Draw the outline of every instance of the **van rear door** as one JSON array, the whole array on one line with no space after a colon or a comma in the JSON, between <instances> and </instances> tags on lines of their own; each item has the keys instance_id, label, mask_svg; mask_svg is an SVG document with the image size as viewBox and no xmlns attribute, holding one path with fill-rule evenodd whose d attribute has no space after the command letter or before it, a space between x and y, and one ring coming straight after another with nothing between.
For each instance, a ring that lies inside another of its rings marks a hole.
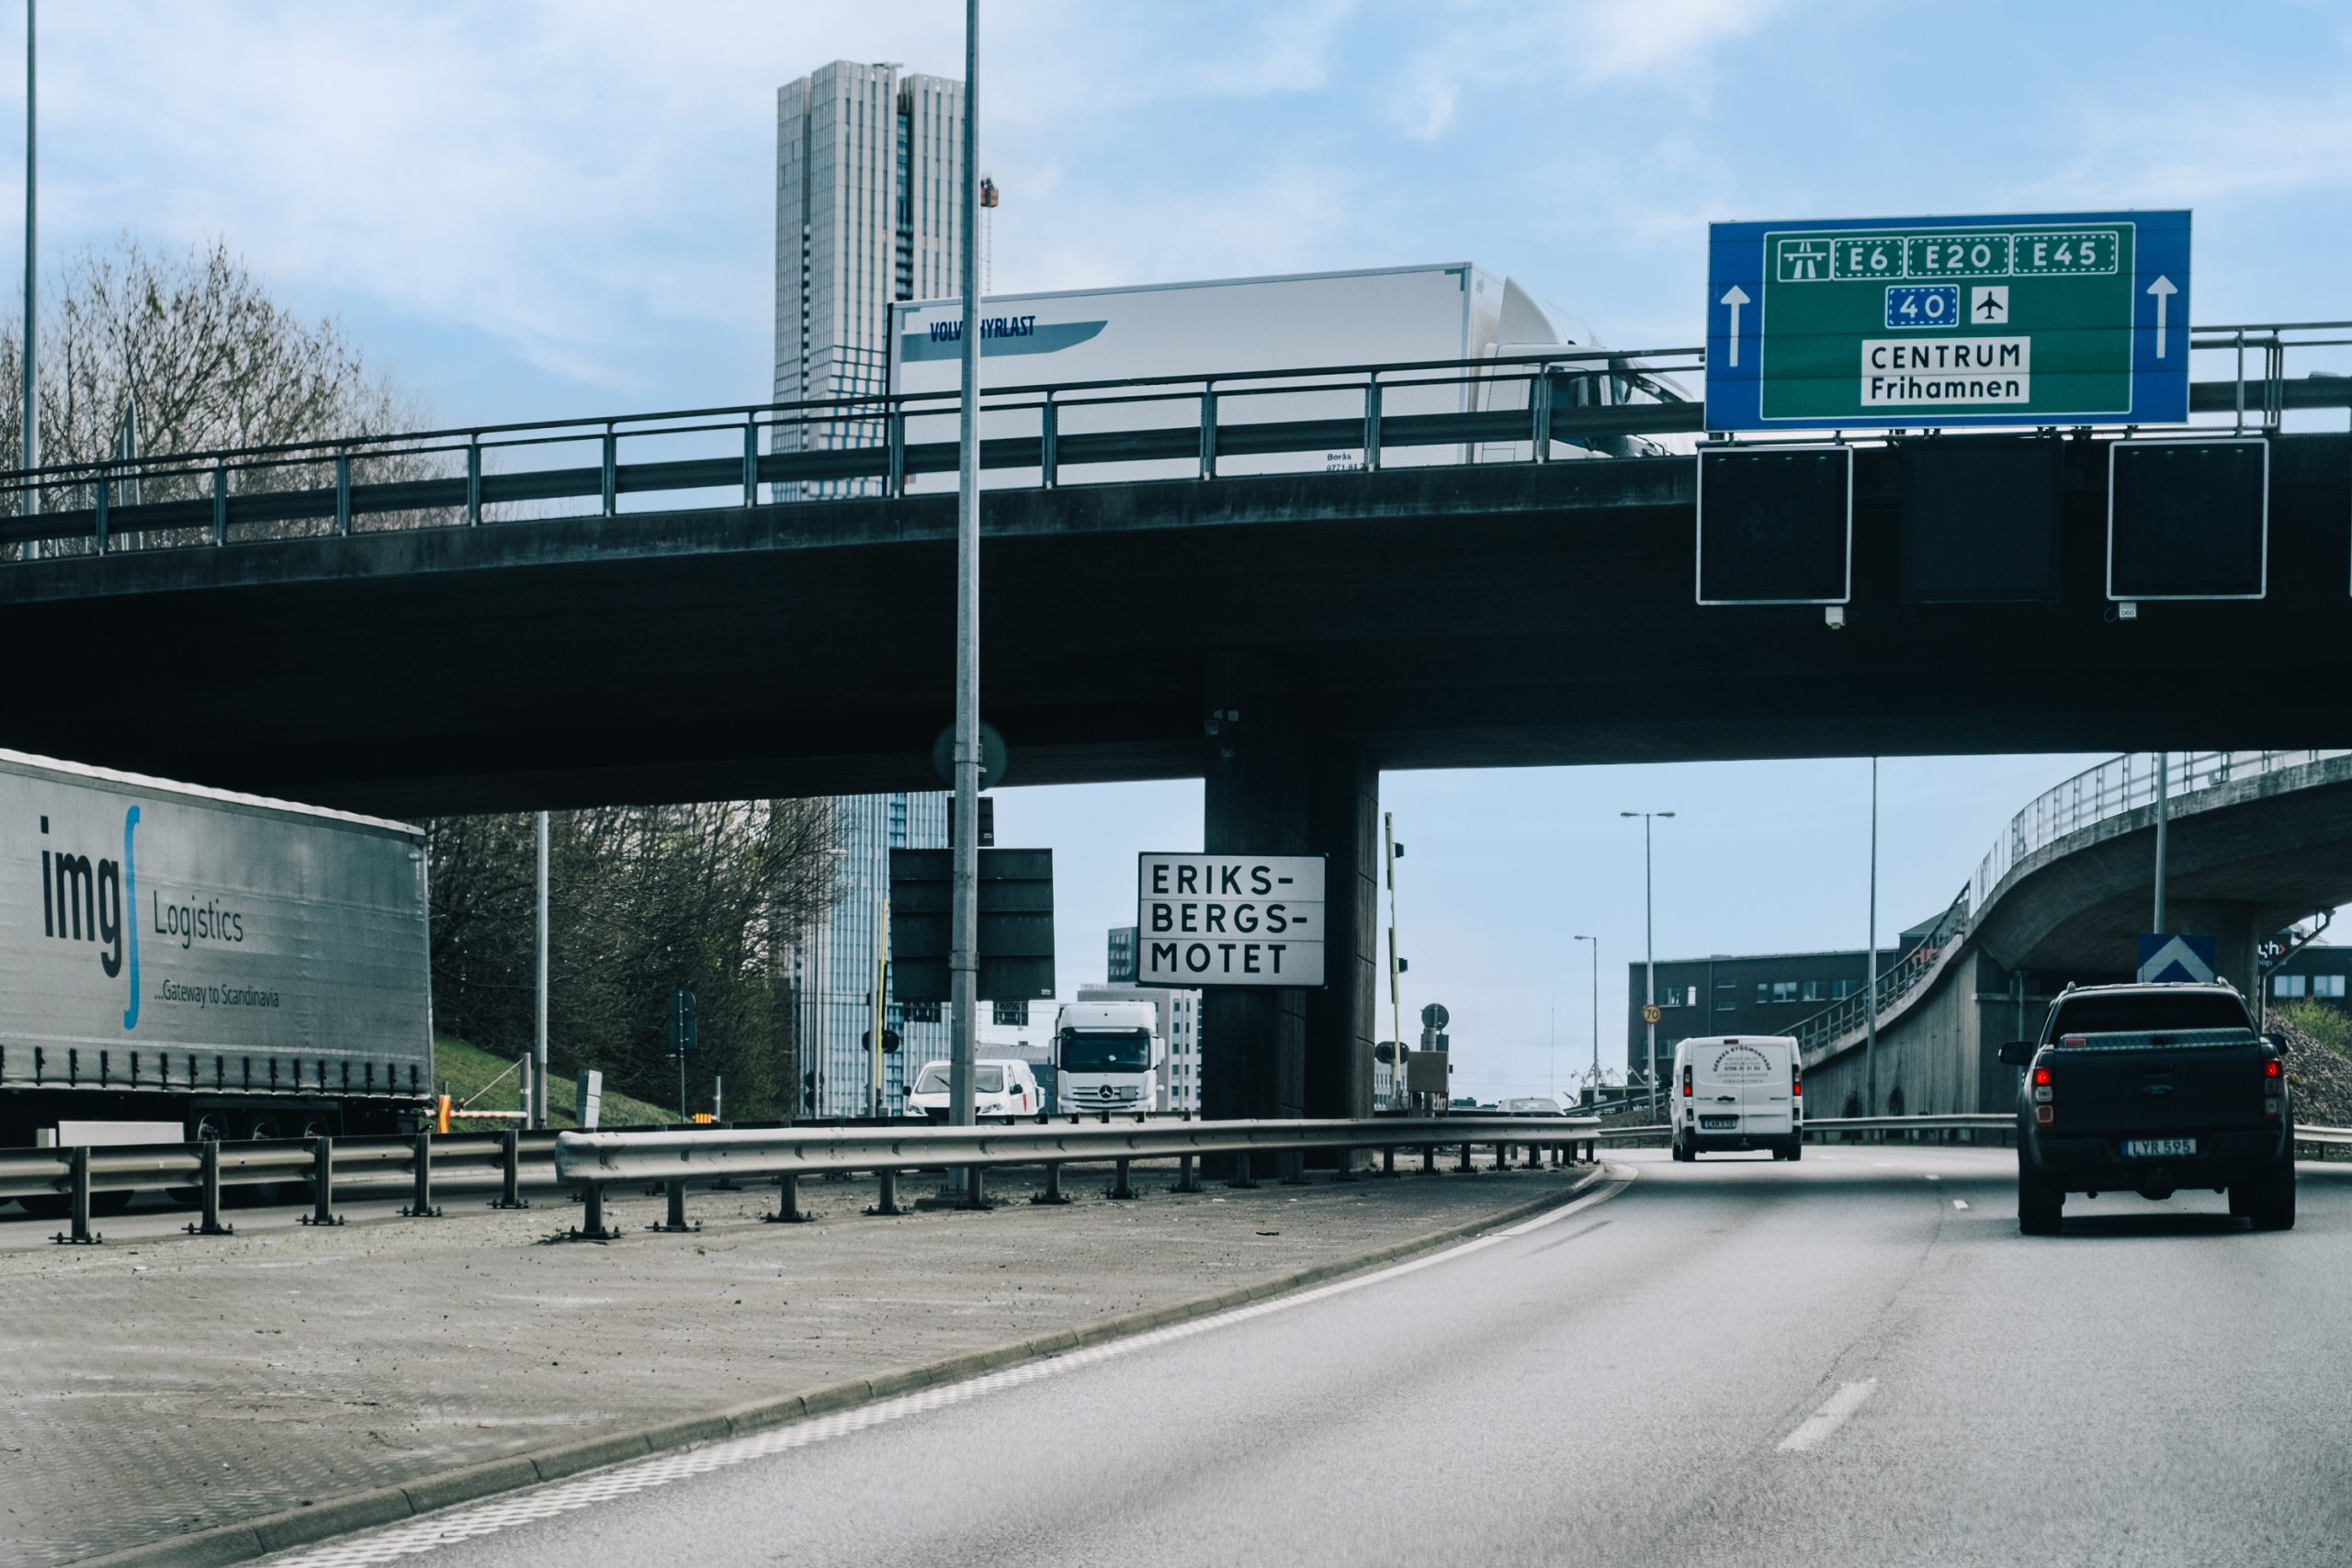
<instances>
[{"instance_id":1,"label":"van rear door","mask_svg":"<svg viewBox=\"0 0 2352 1568\"><path fill-rule=\"evenodd\" d=\"M1753 1138L1784 1138L1793 1130L1790 1062L1791 1043L1784 1040L1746 1040L1735 1038L1712 1043L1693 1053L1692 1105L1702 1134L1723 1135L1734 1134Z\"/></svg>"}]
</instances>

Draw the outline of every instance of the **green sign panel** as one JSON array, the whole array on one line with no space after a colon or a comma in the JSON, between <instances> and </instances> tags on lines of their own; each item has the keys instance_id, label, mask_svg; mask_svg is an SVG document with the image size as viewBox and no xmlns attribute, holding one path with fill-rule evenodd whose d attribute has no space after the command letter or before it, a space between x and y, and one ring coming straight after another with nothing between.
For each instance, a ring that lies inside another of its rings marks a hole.
<instances>
[{"instance_id":1,"label":"green sign panel","mask_svg":"<svg viewBox=\"0 0 2352 1568\"><path fill-rule=\"evenodd\" d=\"M1707 425L1714 429L1913 425L2169 422L2186 418L2188 353L2188 214L2145 213L2052 217L1715 225L1711 265Z\"/></svg>"}]
</instances>

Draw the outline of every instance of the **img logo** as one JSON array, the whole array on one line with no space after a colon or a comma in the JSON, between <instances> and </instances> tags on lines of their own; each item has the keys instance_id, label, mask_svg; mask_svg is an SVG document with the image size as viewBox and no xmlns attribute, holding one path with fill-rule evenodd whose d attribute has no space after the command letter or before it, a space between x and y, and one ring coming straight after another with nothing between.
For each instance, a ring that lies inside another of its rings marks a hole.
<instances>
[{"instance_id":1,"label":"img logo","mask_svg":"<svg viewBox=\"0 0 2352 1568\"><path fill-rule=\"evenodd\" d=\"M57 940L97 944L97 962L107 978L122 976L127 964L129 985L123 1028L136 1028L139 1010L138 933L128 914L136 908L134 841L141 809L133 804L125 812L121 859L92 857L59 847L43 847L40 859L45 936ZM45 839L51 832L50 818L45 815L40 818L40 832Z\"/></svg>"}]
</instances>

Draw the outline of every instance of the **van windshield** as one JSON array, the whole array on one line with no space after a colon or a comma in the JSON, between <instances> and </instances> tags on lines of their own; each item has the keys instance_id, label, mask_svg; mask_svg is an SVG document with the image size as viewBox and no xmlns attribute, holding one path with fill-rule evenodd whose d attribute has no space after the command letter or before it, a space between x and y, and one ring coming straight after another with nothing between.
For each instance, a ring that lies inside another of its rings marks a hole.
<instances>
[{"instance_id":1,"label":"van windshield","mask_svg":"<svg viewBox=\"0 0 2352 1568\"><path fill-rule=\"evenodd\" d=\"M1059 1037L1059 1060L1061 1070L1072 1073L1132 1073L1148 1070L1151 1065L1150 1032L1144 1029L1064 1029Z\"/></svg>"},{"instance_id":2,"label":"van windshield","mask_svg":"<svg viewBox=\"0 0 2352 1568\"><path fill-rule=\"evenodd\" d=\"M926 1064L909 1092L919 1094L945 1094L951 1091L950 1067L946 1063L934 1062ZM998 1094L1004 1090L1004 1069L1001 1064L977 1064L975 1067L975 1089L978 1094Z\"/></svg>"}]
</instances>

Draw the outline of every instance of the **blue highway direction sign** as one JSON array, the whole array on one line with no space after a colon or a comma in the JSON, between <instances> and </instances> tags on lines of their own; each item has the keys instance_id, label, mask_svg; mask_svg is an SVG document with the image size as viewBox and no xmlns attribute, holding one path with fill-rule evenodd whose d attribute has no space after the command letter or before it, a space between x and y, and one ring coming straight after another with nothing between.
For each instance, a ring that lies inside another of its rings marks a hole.
<instances>
[{"instance_id":1,"label":"blue highway direction sign","mask_svg":"<svg viewBox=\"0 0 2352 1568\"><path fill-rule=\"evenodd\" d=\"M1716 223L1710 227L1705 427L1716 431L1782 429L2184 423L2188 416L2190 213L2178 211Z\"/></svg>"},{"instance_id":2,"label":"blue highway direction sign","mask_svg":"<svg viewBox=\"0 0 2352 1568\"><path fill-rule=\"evenodd\" d=\"M2138 937L2138 981L2212 983L2217 974L2216 942L2211 935L2143 934Z\"/></svg>"}]
</instances>

